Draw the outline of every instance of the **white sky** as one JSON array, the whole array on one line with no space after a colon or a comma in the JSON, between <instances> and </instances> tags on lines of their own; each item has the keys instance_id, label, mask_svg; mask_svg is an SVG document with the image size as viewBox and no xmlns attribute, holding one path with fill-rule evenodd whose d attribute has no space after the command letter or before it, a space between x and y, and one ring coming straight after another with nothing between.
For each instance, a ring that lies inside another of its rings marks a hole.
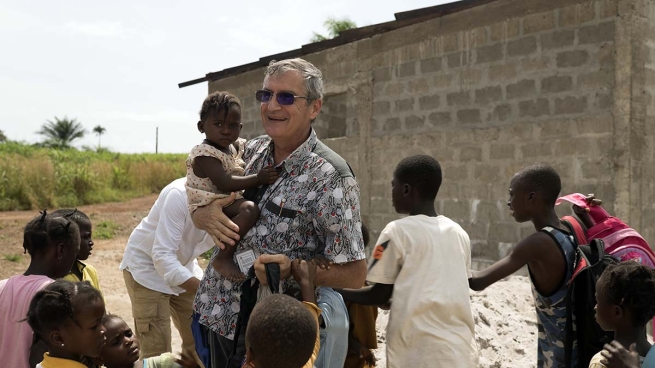
<instances>
[{"instance_id":1,"label":"white sky","mask_svg":"<svg viewBox=\"0 0 655 368\"><path fill-rule=\"evenodd\" d=\"M298 48L309 41L314 31L325 34L322 22L329 16L340 18L346 16L361 26L394 20L394 13L431 6L452 1L405 0L401 2L385 0L320 1L260 0L232 1L45 1L3 0L0 4L0 127L9 139L33 142L43 140L36 132L46 120L61 117L77 118L89 132L85 138L75 142L76 146L95 146L99 140L89 131L98 124L108 129L102 140L102 145L119 152L155 152L155 128L159 126L159 152L186 152L203 138L196 130L197 113L207 92L207 82L179 89L178 83L202 77L207 73L255 61L261 57Z\"/></svg>"}]
</instances>

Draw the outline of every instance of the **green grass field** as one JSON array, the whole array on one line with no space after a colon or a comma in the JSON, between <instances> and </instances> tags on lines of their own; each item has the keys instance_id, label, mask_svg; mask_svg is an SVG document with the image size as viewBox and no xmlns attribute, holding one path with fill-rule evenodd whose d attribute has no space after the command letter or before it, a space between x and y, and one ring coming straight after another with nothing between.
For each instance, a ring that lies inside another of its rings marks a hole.
<instances>
[{"instance_id":1,"label":"green grass field","mask_svg":"<svg viewBox=\"0 0 655 368\"><path fill-rule=\"evenodd\" d=\"M186 154L129 154L41 148L14 142L0 143L0 211L13 210L24 210L63 207L73 207L81 205L123 200L158 192L171 181L186 174L185 165Z\"/></svg>"}]
</instances>

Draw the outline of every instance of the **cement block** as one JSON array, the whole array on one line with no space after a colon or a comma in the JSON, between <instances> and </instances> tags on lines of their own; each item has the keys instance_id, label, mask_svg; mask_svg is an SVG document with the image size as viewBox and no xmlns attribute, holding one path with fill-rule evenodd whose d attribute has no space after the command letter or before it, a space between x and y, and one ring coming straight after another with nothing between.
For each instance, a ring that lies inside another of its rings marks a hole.
<instances>
[{"instance_id":1,"label":"cement block","mask_svg":"<svg viewBox=\"0 0 655 368\"><path fill-rule=\"evenodd\" d=\"M465 109L457 111L457 118L459 123L466 124L476 124L481 122L480 111L479 109Z\"/></svg>"},{"instance_id":2,"label":"cement block","mask_svg":"<svg viewBox=\"0 0 655 368\"><path fill-rule=\"evenodd\" d=\"M560 68L577 67L583 65L587 62L589 58L589 53L585 50L575 50L571 51L567 51L558 53L557 58L557 67Z\"/></svg>"},{"instance_id":3,"label":"cement block","mask_svg":"<svg viewBox=\"0 0 655 368\"><path fill-rule=\"evenodd\" d=\"M512 106L509 104L502 104L494 107L493 111L488 114L487 121L490 122L498 121L499 122L504 122L508 120L512 115Z\"/></svg>"},{"instance_id":4,"label":"cement block","mask_svg":"<svg viewBox=\"0 0 655 368\"><path fill-rule=\"evenodd\" d=\"M596 25L592 25L584 27L578 29L578 42L580 45L596 43L607 42L613 42L615 35L615 21L608 21Z\"/></svg>"},{"instance_id":5,"label":"cement block","mask_svg":"<svg viewBox=\"0 0 655 368\"><path fill-rule=\"evenodd\" d=\"M522 21L523 23L523 33L524 35L555 28L555 19L553 10L548 12L532 14L525 16Z\"/></svg>"},{"instance_id":6,"label":"cement block","mask_svg":"<svg viewBox=\"0 0 655 368\"><path fill-rule=\"evenodd\" d=\"M446 57L447 61L447 65L449 69L458 68L462 66L464 56L462 52L458 52L458 53L451 54Z\"/></svg>"},{"instance_id":7,"label":"cement block","mask_svg":"<svg viewBox=\"0 0 655 368\"><path fill-rule=\"evenodd\" d=\"M428 117L428 121L431 127L438 127L447 126L451 124L452 120L451 113L449 112L433 112L435 113L431 113Z\"/></svg>"},{"instance_id":8,"label":"cement block","mask_svg":"<svg viewBox=\"0 0 655 368\"><path fill-rule=\"evenodd\" d=\"M550 104L548 99L544 98L539 98L535 100L520 101L518 105L519 107L519 117L537 117L550 114Z\"/></svg>"},{"instance_id":9,"label":"cement block","mask_svg":"<svg viewBox=\"0 0 655 368\"><path fill-rule=\"evenodd\" d=\"M491 45L482 47L475 50L476 59L475 59L478 64L497 61L501 60L503 56L503 52L501 44L493 44Z\"/></svg>"},{"instance_id":10,"label":"cement block","mask_svg":"<svg viewBox=\"0 0 655 368\"><path fill-rule=\"evenodd\" d=\"M446 97L448 106L467 106L471 104L471 97L469 91L462 91L460 92L448 93Z\"/></svg>"},{"instance_id":11,"label":"cement block","mask_svg":"<svg viewBox=\"0 0 655 368\"><path fill-rule=\"evenodd\" d=\"M424 78L417 78L419 79L414 79L409 81L408 84L408 89L407 87L408 92L414 95L418 94L422 94L428 92L429 88L429 86L428 81Z\"/></svg>"},{"instance_id":12,"label":"cement block","mask_svg":"<svg viewBox=\"0 0 655 368\"><path fill-rule=\"evenodd\" d=\"M405 126L406 130L411 131L417 130L423 128L425 125L425 116L420 116L412 115L405 118Z\"/></svg>"},{"instance_id":13,"label":"cement block","mask_svg":"<svg viewBox=\"0 0 655 368\"><path fill-rule=\"evenodd\" d=\"M594 1L585 3L581 3L559 9L559 26L564 27L583 24L592 21L596 18L596 2Z\"/></svg>"},{"instance_id":14,"label":"cement block","mask_svg":"<svg viewBox=\"0 0 655 368\"><path fill-rule=\"evenodd\" d=\"M466 165L459 165L452 164L448 165L444 165L444 170L443 177L449 181L455 182L456 181L467 181L469 178L468 170Z\"/></svg>"},{"instance_id":15,"label":"cement block","mask_svg":"<svg viewBox=\"0 0 655 368\"><path fill-rule=\"evenodd\" d=\"M518 82L507 85L506 90L506 97L508 100L520 98L525 98L533 96L536 94L536 84L534 80L529 79L525 79Z\"/></svg>"},{"instance_id":16,"label":"cement block","mask_svg":"<svg viewBox=\"0 0 655 368\"><path fill-rule=\"evenodd\" d=\"M585 112L587 109L587 96L582 96L578 97L574 96L566 96L568 97L559 98L555 99L555 108L554 112L556 115L565 114L576 114Z\"/></svg>"},{"instance_id":17,"label":"cement block","mask_svg":"<svg viewBox=\"0 0 655 368\"><path fill-rule=\"evenodd\" d=\"M462 147L460 151L460 161L481 161L482 157L482 149L479 147Z\"/></svg>"},{"instance_id":18,"label":"cement block","mask_svg":"<svg viewBox=\"0 0 655 368\"><path fill-rule=\"evenodd\" d=\"M394 111L399 112L401 112L410 111L414 109L414 99L412 98L406 98L408 99L403 99L394 101Z\"/></svg>"},{"instance_id":19,"label":"cement block","mask_svg":"<svg viewBox=\"0 0 655 368\"><path fill-rule=\"evenodd\" d=\"M442 44L443 52L446 53L457 51L461 49L460 33L453 33L442 36L441 41L442 39Z\"/></svg>"},{"instance_id":20,"label":"cement block","mask_svg":"<svg viewBox=\"0 0 655 368\"><path fill-rule=\"evenodd\" d=\"M573 81L572 77L567 75L557 75L549 77L543 78L541 82L541 93L556 93L568 91L572 90Z\"/></svg>"},{"instance_id":21,"label":"cement block","mask_svg":"<svg viewBox=\"0 0 655 368\"><path fill-rule=\"evenodd\" d=\"M537 41L536 37L532 36L521 38L507 43L507 53L508 57L512 57L523 56L529 55L537 51Z\"/></svg>"},{"instance_id":22,"label":"cement block","mask_svg":"<svg viewBox=\"0 0 655 368\"><path fill-rule=\"evenodd\" d=\"M398 71L398 75L401 79L402 78L408 77L416 75L416 62L412 61L410 62L404 63L399 66Z\"/></svg>"},{"instance_id":23,"label":"cement block","mask_svg":"<svg viewBox=\"0 0 655 368\"><path fill-rule=\"evenodd\" d=\"M497 85L495 86L491 86L482 88L475 91L475 104L488 104L492 102L496 102L502 100L502 90L501 86Z\"/></svg>"},{"instance_id":24,"label":"cement block","mask_svg":"<svg viewBox=\"0 0 655 368\"><path fill-rule=\"evenodd\" d=\"M493 160L515 159L516 148L514 144L496 143L492 143L490 147L490 158Z\"/></svg>"},{"instance_id":25,"label":"cement block","mask_svg":"<svg viewBox=\"0 0 655 368\"><path fill-rule=\"evenodd\" d=\"M574 30L562 30L548 33L541 35L541 50L548 50L561 48L573 45L575 37Z\"/></svg>"},{"instance_id":26,"label":"cement block","mask_svg":"<svg viewBox=\"0 0 655 368\"><path fill-rule=\"evenodd\" d=\"M601 88L610 88L614 87L615 83L615 75L613 71L609 70L600 70L598 71L591 72L580 74L578 77L578 85L582 87L587 87L596 89Z\"/></svg>"},{"instance_id":27,"label":"cement block","mask_svg":"<svg viewBox=\"0 0 655 368\"><path fill-rule=\"evenodd\" d=\"M448 217L455 221L464 219L467 220L470 218L470 205L468 201L461 201L449 199L443 201L443 214Z\"/></svg>"},{"instance_id":28,"label":"cement block","mask_svg":"<svg viewBox=\"0 0 655 368\"><path fill-rule=\"evenodd\" d=\"M440 71L441 71L442 58L441 57L438 57L429 59L421 60L420 63L420 68L421 74L425 74L434 73Z\"/></svg>"},{"instance_id":29,"label":"cement block","mask_svg":"<svg viewBox=\"0 0 655 368\"><path fill-rule=\"evenodd\" d=\"M388 101L375 101L373 105L373 114L375 115L379 115L388 114L390 111L390 102Z\"/></svg>"},{"instance_id":30,"label":"cement block","mask_svg":"<svg viewBox=\"0 0 655 368\"><path fill-rule=\"evenodd\" d=\"M385 82L390 80L391 78L391 68L387 67L382 67L384 68L379 68L374 70L373 73L373 78L375 82Z\"/></svg>"},{"instance_id":31,"label":"cement block","mask_svg":"<svg viewBox=\"0 0 655 368\"><path fill-rule=\"evenodd\" d=\"M504 81L515 78L517 75L517 62L514 60L509 60L505 63L492 65L489 66L488 77L490 82Z\"/></svg>"},{"instance_id":32,"label":"cement block","mask_svg":"<svg viewBox=\"0 0 655 368\"><path fill-rule=\"evenodd\" d=\"M438 94L432 94L434 95L423 96L419 98L419 106L421 110L433 110L439 107L440 105L440 95Z\"/></svg>"},{"instance_id":33,"label":"cement block","mask_svg":"<svg viewBox=\"0 0 655 368\"><path fill-rule=\"evenodd\" d=\"M614 0L603 0L598 2L599 6L599 18L602 19L612 17L616 17L618 14L618 1Z\"/></svg>"},{"instance_id":34,"label":"cement block","mask_svg":"<svg viewBox=\"0 0 655 368\"><path fill-rule=\"evenodd\" d=\"M492 42L499 41L504 41L518 36L520 32L520 18L512 18L503 22L492 24L490 27L490 39Z\"/></svg>"},{"instance_id":35,"label":"cement block","mask_svg":"<svg viewBox=\"0 0 655 368\"><path fill-rule=\"evenodd\" d=\"M489 234L488 236L490 241L500 242L513 243L518 241L519 232L519 228L516 224L512 223L496 223L490 225L489 230Z\"/></svg>"},{"instance_id":36,"label":"cement block","mask_svg":"<svg viewBox=\"0 0 655 368\"><path fill-rule=\"evenodd\" d=\"M403 83L388 83L385 89L385 93L390 96L398 96L404 93L405 89L405 84Z\"/></svg>"},{"instance_id":37,"label":"cement block","mask_svg":"<svg viewBox=\"0 0 655 368\"><path fill-rule=\"evenodd\" d=\"M499 166L486 164L476 165L474 169L474 178L477 182L486 183L491 183L496 182L502 179L500 175L501 171Z\"/></svg>"},{"instance_id":38,"label":"cement block","mask_svg":"<svg viewBox=\"0 0 655 368\"><path fill-rule=\"evenodd\" d=\"M528 159L531 158L550 156L552 155L552 146L549 141L548 143L534 143L523 145L520 150L520 158Z\"/></svg>"}]
</instances>

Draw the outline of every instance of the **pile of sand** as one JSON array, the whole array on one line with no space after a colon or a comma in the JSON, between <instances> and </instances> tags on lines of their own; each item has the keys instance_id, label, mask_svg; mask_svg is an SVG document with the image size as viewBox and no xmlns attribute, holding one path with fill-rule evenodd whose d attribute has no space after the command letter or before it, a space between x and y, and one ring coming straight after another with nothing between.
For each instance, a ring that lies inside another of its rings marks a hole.
<instances>
[{"instance_id":1,"label":"pile of sand","mask_svg":"<svg viewBox=\"0 0 655 368\"><path fill-rule=\"evenodd\" d=\"M499 282L480 292L472 292L472 311L476 326L476 336L480 357L480 368L517 367L536 368L537 356L537 333L536 318L529 279L521 276L515 276L503 281ZM377 367L386 367L386 326L388 322L389 312L380 309L377 322L378 340L378 348L375 352L378 362Z\"/></svg>"}]
</instances>

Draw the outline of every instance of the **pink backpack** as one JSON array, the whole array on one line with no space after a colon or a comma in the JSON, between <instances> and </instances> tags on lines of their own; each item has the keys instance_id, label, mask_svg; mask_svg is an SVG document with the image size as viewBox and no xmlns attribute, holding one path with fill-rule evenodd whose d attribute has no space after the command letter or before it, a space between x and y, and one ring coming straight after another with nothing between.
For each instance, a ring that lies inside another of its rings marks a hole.
<instances>
[{"instance_id":1,"label":"pink backpack","mask_svg":"<svg viewBox=\"0 0 655 368\"><path fill-rule=\"evenodd\" d=\"M556 205L566 201L588 210L594 225L585 231L583 226L578 219L572 216L564 216L562 219L569 223L573 230L578 244L588 244L591 239L602 239L605 246L605 252L611 255L622 262L628 260L634 260L651 268L655 268L655 253L643 237L636 231L619 219L612 216L600 206L589 206L585 200L585 196L579 193L574 193L558 198Z\"/></svg>"}]
</instances>

